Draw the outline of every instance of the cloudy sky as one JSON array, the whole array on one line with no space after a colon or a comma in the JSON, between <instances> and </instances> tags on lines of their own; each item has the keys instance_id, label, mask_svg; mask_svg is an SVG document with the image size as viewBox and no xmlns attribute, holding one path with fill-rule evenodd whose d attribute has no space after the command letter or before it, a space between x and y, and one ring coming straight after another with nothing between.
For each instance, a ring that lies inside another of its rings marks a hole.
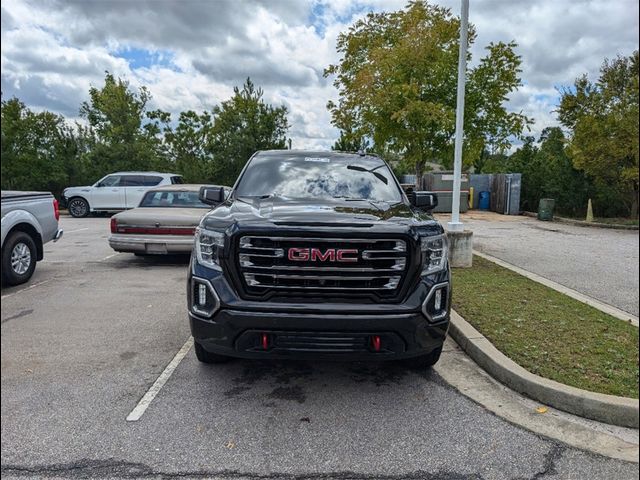
<instances>
[{"instance_id":1,"label":"cloudy sky","mask_svg":"<svg viewBox=\"0 0 640 480\"><path fill-rule=\"evenodd\" d=\"M75 120L81 101L87 99L89 85L101 86L105 69L130 81L133 86L147 85L153 96L153 107L173 112L208 109L230 96L234 85L241 85L248 75L264 89L267 101L288 106L294 148L329 147L337 137L325 105L337 95L330 81L321 76L324 68L338 59L335 49L336 36L366 12L402 9L407 0L243 0L134 0L2 0L1 86L4 100L15 95L32 108L53 110ZM583 72L595 77L604 58L629 54L638 47L638 0L471 0L470 18L479 33L473 51L477 60L488 42L516 40L523 63L523 86L510 100L509 107L535 118L534 134L554 122L553 111L558 99L556 87L569 84ZM459 12L459 0L442 0L435 2Z\"/></svg>"}]
</instances>

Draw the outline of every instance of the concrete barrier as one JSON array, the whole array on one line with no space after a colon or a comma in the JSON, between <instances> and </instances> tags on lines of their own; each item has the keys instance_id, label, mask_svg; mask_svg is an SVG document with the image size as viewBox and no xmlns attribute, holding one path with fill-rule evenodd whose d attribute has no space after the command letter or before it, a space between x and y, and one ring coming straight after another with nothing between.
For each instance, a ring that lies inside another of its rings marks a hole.
<instances>
[{"instance_id":1,"label":"concrete barrier","mask_svg":"<svg viewBox=\"0 0 640 480\"><path fill-rule=\"evenodd\" d=\"M449 243L449 251L448 256L451 267L458 268L468 268L472 266L473 254L473 232L470 230L466 230L461 232L451 231L447 231L446 233Z\"/></svg>"},{"instance_id":2,"label":"concrete barrier","mask_svg":"<svg viewBox=\"0 0 640 480\"><path fill-rule=\"evenodd\" d=\"M512 389L533 399L563 411L608 424L634 428L639 428L639 404L637 399L609 395L583 390L556 382L531 373L507 357L470 324L454 311L452 311L449 333L465 352L481 367L494 378Z\"/></svg>"}]
</instances>

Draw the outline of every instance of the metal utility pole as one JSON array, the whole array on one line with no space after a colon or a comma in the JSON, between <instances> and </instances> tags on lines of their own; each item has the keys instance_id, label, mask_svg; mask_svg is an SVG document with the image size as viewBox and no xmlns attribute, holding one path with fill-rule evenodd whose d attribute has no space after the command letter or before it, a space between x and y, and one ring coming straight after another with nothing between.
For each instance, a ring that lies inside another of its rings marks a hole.
<instances>
[{"instance_id":1,"label":"metal utility pole","mask_svg":"<svg viewBox=\"0 0 640 480\"><path fill-rule=\"evenodd\" d=\"M466 63L468 36L468 28L469 0L461 0L461 14L458 75L456 117L455 147L454 154L454 174L453 187L452 210L452 217L448 225L449 231L463 231L464 229L459 217L462 159L462 153L464 133L464 113L465 93L466 71Z\"/></svg>"}]
</instances>

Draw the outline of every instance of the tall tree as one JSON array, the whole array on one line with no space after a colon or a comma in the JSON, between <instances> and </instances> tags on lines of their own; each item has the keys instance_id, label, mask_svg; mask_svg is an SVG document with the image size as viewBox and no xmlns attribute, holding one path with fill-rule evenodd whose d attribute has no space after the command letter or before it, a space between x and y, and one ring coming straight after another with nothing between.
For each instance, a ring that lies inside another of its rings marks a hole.
<instances>
[{"instance_id":1,"label":"tall tree","mask_svg":"<svg viewBox=\"0 0 640 480\"><path fill-rule=\"evenodd\" d=\"M370 148L370 144L369 140L363 137L355 138L352 133L347 131L342 130L339 137L331 148L332 150L346 152L352 152L365 151Z\"/></svg>"},{"instance_id":2,"label":"tall tree","mask_svg":"<svg viewBox=\"0 0 640 480\"><path fill-rule=\"evenodd\" d=\"M82 178L82 167L80 162L77 133L66 124L63 117L47 111L37 113L32 111L16 98L1 102L1 176L3 189L35 190L48 190L57 194L67 185L70 179Z\"/></svg>"},{"instance_id":3,"label":"tall tree","mask_svg":"<svg viewBox=\"0 0 640 480\"><path fill-rule=\"evenodd\" d=\"M576 167L590 176L601 191L605 189L617 191L623 195L628 214L637 219L638 214L639 169L639 149L638 145L639 131L639 93L638 50L628 57L617 57L614 61L605 60L600 71L600 76L594 84L585 75L576 79L573 87L562 89L558 117L562 124L570 130L571 134L569 153Z\"/></svg>"},{"instance_id":4,"label":"tall tree","mask_svg":"<svg viewBox=\"0 0 640 480\"><path fill-rule=\"evenodd\" d=\"M175 164L176 170L183 175L186 181L195 183L215 180L212 176L212 162L213 158L209 147L212 141L213 119L209 112L198 113L189 110L180 113L177 126L172 130L167 132L165 137L170 149L170 154Z\"/></svg>"},{"instance_id":5,"label":"tall tree","mask_svg":"<svg viewBox=\"0 0 640 480\"><path fill-rule=\"evenodd\" d=\"M287 108L283 106L275 107L264 102L263 97L263 89L255 87L252 81L248 78L242 88L235 87L232 98L213 108L212 112L214 120L208 150L213 155L213 165L212 180L221 184L232 185L247 161L255 151L267 149L283 149L287 146L286 136L289 126L287 118Z\"/></svg>"},{"instance_id":6,"label":"tall tree","mask_svg":"<svg viewBox=\"0 0 640 480\"><path fill-rule=\"evenodd\" d=\"M94 143L89 158L94 175L101 175L117 170L141 170L164 169L169 166L162 134L169 127L170 115L159 110L150 111L147 106L152 96L146 87L141 87L138 92L132 90L128 82L105 72L105 85L101 88L91 87L89 92L90 100L81 104L80 115L88 120L90 134L94 135Z\"/></svg>"},{"instance_id":7,"label":"tall tree","mask_svg":"<svg viewBox=\"0 0 640 480\"><path fill-rule=\"evenodd\" d=\"M338 64L330 65L325 71L325 76L335 76L334 85L339 89L340 99L338 103L328 102L334 125L343 130L353 129L354 135L371 137L376 145L398 152L414 164L416 173L421 175L426 161L441 163L450 167L453 161L453 142L455 123L459 21L448 9L420 1L410 2L405 10L388 13L371 13L338 36L337 50L343 56ZM521 85L519 76L521 59L515 52L515 43L499 43L488 45L486 55L476 67L467 70L464 157L465 165L469 167L485 148L496 151L510 147L510 138L521 134L531 120L520 113L509 113L504 106L507 96ZM476 36L474 27L470 25L469 40L472 44Z\"/></svg>"}]
</instances>

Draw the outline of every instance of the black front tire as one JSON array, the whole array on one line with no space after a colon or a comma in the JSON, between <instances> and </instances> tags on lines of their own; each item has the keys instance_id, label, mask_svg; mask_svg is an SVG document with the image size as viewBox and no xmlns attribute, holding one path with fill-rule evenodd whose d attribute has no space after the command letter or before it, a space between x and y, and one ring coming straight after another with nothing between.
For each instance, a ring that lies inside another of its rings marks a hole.
<instances>
[{"instance_id":1,"label":"black front tire","mask_svg":"<svg viewBox=\"0 0 640 480\"><path fill-rule=\"evenodd\" d=\"M2 284L11 286L21 284L27 282L31 277L35 270L37 258L37 251L35 241L28 233L20 231L16 231L9 234L3 247L2 254Z\"/></svg>"},{"instance_id":2,"label":"black front tire","mask_svg":"<svg viewBox=\"0 0 640 480\"><path fill-rule=\"evenodd\" d=\"M215 354L204 349L201 344L194 340L194 348L197 359L203 363L210 364L227 363L231 358L227 356Z\"/></svg>"},{"instance_id":3,"label":"black front tire","mask_svg":"<svg viewBox=\"0 0 640 480\"><path fill-rule=\"evenodd\" d=\"M432 367L439 361L442 351L442 347L439 347L428 354L417 357L402 360L402 363L408 367L418 369L428 369Z\"/></svg>"},{"instance_id":4,"label":"black front tire","mask_svg":"<svg viewBox=\"0 0 640 480\"><path fill-rule=\"evenodd\" d=\"M85 199L78 197L73 197L68 202L68 210L71 216L75 218L82 218L87 217L90 213L90 208L89 204Z\"/></svg>"}]
</instances>

